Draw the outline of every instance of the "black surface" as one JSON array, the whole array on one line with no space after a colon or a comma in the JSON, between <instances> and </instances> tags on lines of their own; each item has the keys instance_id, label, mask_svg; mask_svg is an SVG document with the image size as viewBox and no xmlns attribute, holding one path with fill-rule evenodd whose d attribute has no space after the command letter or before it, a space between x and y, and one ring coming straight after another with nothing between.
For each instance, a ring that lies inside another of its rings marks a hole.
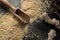
<instances>
[{"instance_id":1,"label":"black surface","mask_svg":"<svg viewBox=\"0 0 60 40\"><path fill-rule=\"evenodd\" d=\"M31 26L29 28L29 32L25 34L24 38L22 39L25 40L47 40L48 36L48 32L52 29L56 30L57 36L53 39L56 40L60 40L60 36L59 33L60 35L60 30L59 30L53 25L51 25L47 23L42 20L39 19L28 26ZM38 21L40 22L37 22ZM27 37L26 38L26 36L27 36Z\"/></svg>"},{"instance_id":2,"label":"black surface","mask_svg":"<svg viewBox=\"0 0 60 40\"><path fill-rule=\"evenodd\" d=\"M7 9L3 4L0 4L0 13L4 13L3 14L7 12L8 11L8 7Z\"/></svg>"}]
</instances>

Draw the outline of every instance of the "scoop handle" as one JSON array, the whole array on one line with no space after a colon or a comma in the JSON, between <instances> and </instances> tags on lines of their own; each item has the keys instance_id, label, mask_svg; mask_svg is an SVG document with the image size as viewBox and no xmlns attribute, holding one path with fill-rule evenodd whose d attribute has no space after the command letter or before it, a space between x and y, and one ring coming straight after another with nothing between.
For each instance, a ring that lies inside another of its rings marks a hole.
<instances>
[{"instance_id":1,"label":"scoop handle","mask_svg":"<svg viewBox=\"0 0 60 40\"><path fill-rule=\"evenodd\" d=\"M13 13L17 18L21 20L22 23L25 22L23 23L28 23L30 18L28 18L30 17L23 12L24 11L19 10L12 5L6 0L0 0L0 2L6 6L6 7L11 9L11 13L12 11ZM22 22L21 18L22 19L24 20Z\"/></svg>"},{"instance_id":2,"label":"scoop handle","mask_svg":"<svg viewBox=\"0 0 60 40\"><path fill-rule=\"evenodd\" d=\"M12 5L6 0L0 0L0 2L6 6L8 8L10 8L13 12L17 9Z\"/></svg>"}]
</instances>

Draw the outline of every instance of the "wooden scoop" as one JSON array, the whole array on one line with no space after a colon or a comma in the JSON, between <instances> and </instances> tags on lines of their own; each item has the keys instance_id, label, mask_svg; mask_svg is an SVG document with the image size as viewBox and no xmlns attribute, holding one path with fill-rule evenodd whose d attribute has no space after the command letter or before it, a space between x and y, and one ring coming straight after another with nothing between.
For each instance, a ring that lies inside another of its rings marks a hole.
<instances>
[{"instance_id":1,"label":"wooden scoop","mask_svg":"<svg viewBox=\"0 0 60 40\"><path fill-rule=\"evenodd\" d=\"M30 19L30 17L24 13L21 9L16 8L12 5L6 0L0 0L0 2L10 9L17 18L19 18L22 23L28 23Z\"/></svg>"}]
</instances>

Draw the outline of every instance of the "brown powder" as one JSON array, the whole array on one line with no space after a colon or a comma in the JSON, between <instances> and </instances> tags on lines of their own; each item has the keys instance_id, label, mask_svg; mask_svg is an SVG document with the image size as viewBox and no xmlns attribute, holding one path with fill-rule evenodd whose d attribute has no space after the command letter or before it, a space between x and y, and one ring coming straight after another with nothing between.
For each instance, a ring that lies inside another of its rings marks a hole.
<instances>
[{"instance_id":1,"label":"brown powder","mask_svg":"<svg viewBox=\"0 0 60 40\"><path fill-rule=\"evenodd\" d=\"M41 0L22 0L21 8L26 12L26 14L30 16L30 23L31 23L35 20L41 17L41 14L43 10L43 8Z\"/></svg>"},{"instance_id":2,"label":"brown powder","mask_svg":"<svg viewBox=\"0 0 60 40\"><path fill-rule=\"evenodd\" d=\"M24 34L24 33L28 31L27 29L28 29L26 26L24 27L20 25L19 21L18 21L14 18L14 14L13 16L12 13L9 12L4 15L1 15L0 13L0 40L22 40L22 38ZM30 18L30 23L39 18L40 18L40 14L41 16L40 12L42 9L42 8L40 0L35 1L37 0L21 0L22 4L21 2L21 7L25 12L25 13L29 15L31 19Z\"/></svg>"},{"instance_id":3,"label":"brown powder","mask_svg":"<svg viewBox=\"0 0 60 40\"><path fill-rule=\"evenodd\" d=\"M0 40L22 40L22 38L25 32L26 32L26 28L21 28L24 26L21 26L17 20L13 18L15 17L10 13L6 13L3 17L3 14L2 17L0 16L1 17L0 20Z\"/></svg>"}]
</instances>

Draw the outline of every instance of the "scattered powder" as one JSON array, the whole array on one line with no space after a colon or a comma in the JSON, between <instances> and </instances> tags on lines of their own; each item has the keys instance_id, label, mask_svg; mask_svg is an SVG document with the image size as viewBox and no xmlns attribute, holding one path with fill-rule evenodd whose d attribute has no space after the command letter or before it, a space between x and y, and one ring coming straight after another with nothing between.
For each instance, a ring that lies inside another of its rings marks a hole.
<instances>
[{"instance_id":1,"label":"scattered powder","mask_svg":"<svg viewBox=\"0 0 60 40\"><path fill-rule=\"evenodd\" d=\"M0 14L1 19L0 17L0 40L22 40L22 38L24 34L26 31L26 26L24 29L23 26L20 25L18 21L13 17L15 16L11 14L13 13L8 12L10 13L5 13L7 14L3 15Z\"/></svg>"},{"instance_id":2,"label":"scattered powder","mask_svg":"<svg viewBox=\"0 0 60 40\"><path fill-rule=\"evenodd\" d=\"M41 11L43 7L40 5L42 4L41 0L22 0L22 4L21 7L25 12L26 14L30 16L30 23L31 23L35 20L39 18L40 18L41 12L39 11Z\"/></svg>"},{"instance_id":3,"label":"scattered powder","mask_svg":"<svg viewBox=\"0 0 60 40\"><path fill-rule=\"evenodd\" d=\"M20 25L20 24L14 17L14 15L11 15L13 14L9 12L4 15L0 14L0 40L22 40L22 38L24 34L24 33L28 31L27 29L29 28L25 26L24 27ZM39 18L40 18L41 13L42 11L41 12L42 8L41 4L42 4L41 0L21 0L21 7L28 16L29 14L30 19L30 23L31 23L35 20Z\"/></svg>"}]
</instances>

